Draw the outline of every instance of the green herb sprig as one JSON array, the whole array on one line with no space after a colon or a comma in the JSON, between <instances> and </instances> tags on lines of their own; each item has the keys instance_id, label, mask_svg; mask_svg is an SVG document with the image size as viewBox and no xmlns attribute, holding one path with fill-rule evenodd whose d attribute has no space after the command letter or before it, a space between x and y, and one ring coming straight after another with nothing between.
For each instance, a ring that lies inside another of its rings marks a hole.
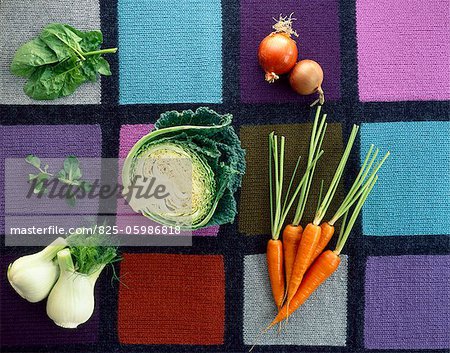
<instances>
[{"instance_id":1,"label":"green herb sprig","mask_svg":"<svg viewBox=\"0 0 450 353\"><path fill-rule=\"evenodd\" d=\"M14 75L28 79L23 91L30 97L37 100L51 100L70 95L82 84L89 81L93 82L97 81L100 75L111 76L109 63L103 58L101 54L115 53L118 48L100 49L103 39L102 32L98 30L82 32L66 24L55 23L45 26L39 36L22 45L16 52L11 65L11 71Z\"/></svg>"},{"instance_id":2,"label":"green herb sprig","mask_svg":"<svg viewBox=\"0 0 450 353\"><path fill-rule=\"evenodd\" d=\"M31 154L25 158L25 161L36 168L39 172L35 174L30 173L28 177L28 181L33 183L34 188L33 193L40 194L49 193L47 188L49 179L56 178L62 183L70 186L65 194L67 204L73 207L76 203L76 196L78 188L88 192L92 189L92 184L82 179L82 174L77 157L71 156L66 157L63 163L63 168L55 175L47 171L49 167L46 163L42 168L40 158Z\"/></svg>"}]
</instances>

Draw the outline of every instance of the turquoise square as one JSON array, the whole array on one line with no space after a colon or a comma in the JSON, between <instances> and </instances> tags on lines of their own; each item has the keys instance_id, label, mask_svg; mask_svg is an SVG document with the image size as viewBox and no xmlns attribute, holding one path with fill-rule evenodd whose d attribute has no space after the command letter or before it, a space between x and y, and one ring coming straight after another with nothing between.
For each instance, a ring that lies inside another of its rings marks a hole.
<instances>
[{"instance_id":1,"label":"turquoise square","mask_svg":"<svg viewBox=\"0 0 450 353\"><path fill-rule=\"evenodd\" d=\"M389 149L392 153L379 173L379 180L363 208L363 231L364 235L383 236L420 235L450 235L450 123L443 121L439 122L408 122L374 123L361 124L361 159L362 161L371 143L375 144L384 153Z\"/></svg>"},{"instance_id":2,"label":"turquoise square","mask_svg":"<svg viewBox=\"0 0 450 353\"><path fill-rule=\"evenodd\" d=\"M222 13L220 0L199 1L195 0L118 0L119 38L119 53L120 85L119 104L183 103L222 103Z\"/></svg>"}]
</instances>

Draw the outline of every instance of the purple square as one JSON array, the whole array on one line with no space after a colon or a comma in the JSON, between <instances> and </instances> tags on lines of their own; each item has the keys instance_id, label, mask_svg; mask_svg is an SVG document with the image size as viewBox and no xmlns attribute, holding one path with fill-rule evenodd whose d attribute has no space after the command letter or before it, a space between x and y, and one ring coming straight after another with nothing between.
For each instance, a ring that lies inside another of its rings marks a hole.
<instances>
[{"instance_id":1,"label":"purple square","mask_svg":"<svg viewBox=\"0 0 450 353\"><path fill-rule=\"evenodd\" d=\"M364 331L365 347L369 349L439 349L450 348L450 255L418 255L416 256L402 256L368 257L366 269L365 296L365 327Z\"/></svg>"},{"instance_id":2,"label":"purple square","mask_svg":"<svg viewBox=\"0 0 450 353\"><path fill-rule=\"evenodd\" d=\"M278 18L279 14L288 15L294 11L293 17L297 18L293 25L299 36L296 40L299 52L299 59L311 59L317 61L322 67L324 71L324 79L323 88L326 100L338 100L340 96L340 78L341 74L340 55L339 10L339 2L335 0L324 1L310 0L242 0L240 14L241 32L240 55L240 74L241 100L245 103L259 103L312 102L316 97L302 97L296 94L290 87L286 75L272 85L264 81L264 73L258 63L257 54L259 44L265 36L272 32L272 26L275 22L273 18Z\"/></svg>"},{"instance_id":3,"label":"purple square","mask_svg":"<svg viewBox=\"0 0 450 353\"><path fill-rule=\"evenodd\" d=\"M450 100L450 72L449 67L450 45L450 19L449 15L450 1L446 0L380 0L357 0L356 5L359 95L361 101L400 101L423 100Z\"/></svg>"},{"instance_id":4,"label":"purple square","mask_svg":"<svg viewBox=\"0 0 450 353\"><path fill-rule=\"evenodd\" d=\"M82 157L101 157L102 145L102 138L100 125L29 125L27 126L0 126L0 137L2 141L2 147L0 151L0 229L3 233L5 222L5 211L11 214L26 214L35 211L30 211L30 205L25 202L10 202L9 208L5 209L5 167L7 158L18 158L23 160L24 173L23 180L24 188L28 188L27 178L28 174L26 171L35 172L34 168L26 164L24 159L29 154L33 154L41 158L42 162L46 164L46 158L64 158L70 155L78 156L81 167L83 166ZM41 202L43 215L46 210L59 210L60 214L94 214L98 212L98 200L80 200L76 207L69 207L64 200L49 199L45 197L35 202ZM98 168L81 168L84 175L83 178L89 181L100 177L100 167L98 163ZM62 161L56 165L51 165L51 171L56 173L62 166ZM9 195L17 192L15 183L8 189ZM96 163L92 159L84 163ZM23 190L19 190L22 197L24 197ZM18 170L23 167L17 166Z\"/></svg>"},{"instance_id":5,"label":"purple square","mask_svg":"<svg viewBox=\"0 0 450 353\"><path fill-rule=\"evenodd\" d=\"M119 162L119 170L121 170L123 165L123 161L127 156L128 153L134 145L138 141L153 129L153 124L136 124L134 125L122 125L120 133ZM155 223L140 214L138 214L126 203L124 198L119 198L117 202L117 219L116 224L119 229L126 229L126 227L143 226L153 226ZM198 236L217 236L219 230L219 226L212 226L209 227L193 231L191 235Z\"/></svg>"},{"instance_id":6,"label":"purple square","mask_svg":"<svg viewBox=\"0 0 450 353\"><path fill-rule=\"evenodd\" d=\"M97 300L93 315L87 322L81 325L76 329L64 329L55 325L51 319L46 315L46 299L38 303L30 303L18 295L13 289L7 280L6 271L9 264L24 254L17 254L17 256L9 256L0 258L0 289L0 310L1 314L0 329L1 334L0 339L2 346L16 346L49 345L87 343L96 343L99 327L99 304ZM99 286L97 283L95 293L95 299L101 298L98 288Z\"/></svg>"}]
</instances>

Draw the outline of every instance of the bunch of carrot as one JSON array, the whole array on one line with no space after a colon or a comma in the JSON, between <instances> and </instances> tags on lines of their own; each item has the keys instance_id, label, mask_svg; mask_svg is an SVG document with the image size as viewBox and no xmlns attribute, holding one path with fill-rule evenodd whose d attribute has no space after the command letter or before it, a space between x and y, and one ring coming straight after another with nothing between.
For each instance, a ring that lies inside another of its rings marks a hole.
<instances>
[{"instance_id":1,"label":"bunch of carrot","mask_svg":"<svg viewBox=\"0 0 450 353\"><path fill-rule=\"evenodd\" d=\"M329 221L322 221L332 201L343 173L359 128L354 124L344 152L326 192L322 199L323 181L321 186L319 200L313 221L302 227L301 223L317 162L324 152L321 148L327 127L325 114L321 118L321 107L318 106L313 125L306 168L303 176L292 194L291 191L298 168L300 157L298 160L292 175L287 191L283 192L285 137L278 137L273 131L269 136L269 165L271 228L272 237L267 243L267 259L269 276L275 303L279 312L267 328L268 329L286 319L305 302L320 285L335 272L339 265L341 252L364 203L378 179L377 173L389 154L377 161L379 150L371 146L360 169L350 189L339 207ZM335 251L325 250L334 233L334 224L344 217ZM294 220L282 229L289 211L298 196ZM351 213L350 218L346 217Z\"/></svg>"}]
</instances>

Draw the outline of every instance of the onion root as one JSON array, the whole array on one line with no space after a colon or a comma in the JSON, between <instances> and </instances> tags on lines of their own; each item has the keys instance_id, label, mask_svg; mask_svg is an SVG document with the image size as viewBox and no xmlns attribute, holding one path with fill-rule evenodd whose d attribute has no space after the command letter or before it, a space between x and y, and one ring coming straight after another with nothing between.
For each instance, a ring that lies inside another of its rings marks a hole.
<instances>
[{"instance_id":1,"label":"onion root","mask_svg":"<svg viewBox=\"0 0 450 353\"><path fill-rule=\"evenodd\" d=\"M270 83L274 83L275 81L279 79L279 76L273 72L267 72L265 75L265 80Z\"/></svg>"},{"instance_id":2,"label":"onion root","mask_svg":"<svg viewBox=\"0 0 450 353\"><path fill-rule=\"evenodd\" d=\"M283 17L280 13L279 19L273 18L276 22L272 27L274 29L274 33L285 33L289 35L293 35L297 37L298 37L298 35L296 31L292 28L293 21L297 20L291 16L295 13L291 13L289 16L285 16Z\"/></svg>"}]
</instances>

